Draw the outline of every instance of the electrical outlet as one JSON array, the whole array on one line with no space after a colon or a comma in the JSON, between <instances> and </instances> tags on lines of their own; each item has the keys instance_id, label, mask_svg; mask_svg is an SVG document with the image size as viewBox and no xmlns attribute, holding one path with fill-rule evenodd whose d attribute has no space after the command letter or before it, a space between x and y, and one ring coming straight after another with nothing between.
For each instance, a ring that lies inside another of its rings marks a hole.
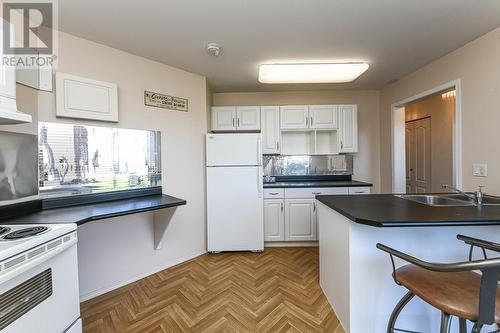
<instances>
[{"instance_id":1,"label":"electrical outlet","mask_svg":"<svg viewBox=\"0 0 500 333\"><path fill-rule=\"evenodd\" d=\"M487 177L487 164L473 164L473 170L472 172L473 176L478 177Z\"/></svg>"}]
</instances>

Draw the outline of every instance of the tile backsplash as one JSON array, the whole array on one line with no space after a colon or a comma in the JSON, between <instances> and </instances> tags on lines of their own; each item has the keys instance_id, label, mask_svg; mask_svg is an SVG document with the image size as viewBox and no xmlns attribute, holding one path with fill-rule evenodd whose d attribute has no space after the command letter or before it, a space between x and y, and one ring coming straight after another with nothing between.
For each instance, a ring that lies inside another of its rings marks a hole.
<instances>
[{"instance_id":1,"label":"tile backsplash","mask_svg":"<svg viewBox=\"0 0 500 333\"><path fill-rule=\"evenodd\" d=\"M353 175L353 155L321 155L317 156L311 155L289 155L285 156L265 155L263 167L265 176L305 175Z\"/></svg>"}]
</instances>

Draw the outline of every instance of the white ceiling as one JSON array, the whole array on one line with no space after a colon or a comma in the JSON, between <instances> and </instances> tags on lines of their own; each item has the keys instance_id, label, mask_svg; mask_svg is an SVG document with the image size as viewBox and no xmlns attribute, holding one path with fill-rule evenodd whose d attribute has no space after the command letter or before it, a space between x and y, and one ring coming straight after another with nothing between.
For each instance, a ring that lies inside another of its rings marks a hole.
<instances>
[{"instance_id":1,"label":"white ceiling","mask_svg":"<svg viewBox=\"0 0 500 333\"><path fill-rule=\"evenodd\" d=\"M141 0L61 0L59 4L59 26L62 31L120 49L176 67L206 76L214 92L322 89L379 89L389 80L397 79L448 53L500 25L500 0L468 0ZM258 64L281 61L299 62L304 61L366 61L371 65L370 69L354 82L346 84L299 85L265 85L257 82ZM223 48L222 55L217 58L207 55L205 47L208 42L218 42Z\"/></svg>"}]
</instances>

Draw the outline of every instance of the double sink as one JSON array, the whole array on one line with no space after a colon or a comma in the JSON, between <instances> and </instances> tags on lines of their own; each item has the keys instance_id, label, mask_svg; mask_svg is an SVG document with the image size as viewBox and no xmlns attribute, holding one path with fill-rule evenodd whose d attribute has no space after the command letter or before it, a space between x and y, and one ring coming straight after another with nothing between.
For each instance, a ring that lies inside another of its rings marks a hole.
<instances>
[{"instance_id":1,"label":"double sink","mask_svg":"<svg viewBox=\"0 0 500 333\"><path fill-rule=\"evenodd\" d=\"M418 194L396 195L398 197L407 200L423 204L430 206L439 207L447 207L476 206L476 204L472 198L464 194L458 193L446 193L442 194ZM500 197L491 196L489 195L483 195L483 201L482 206L500 206Z\"/></svg>"}]
</instances>

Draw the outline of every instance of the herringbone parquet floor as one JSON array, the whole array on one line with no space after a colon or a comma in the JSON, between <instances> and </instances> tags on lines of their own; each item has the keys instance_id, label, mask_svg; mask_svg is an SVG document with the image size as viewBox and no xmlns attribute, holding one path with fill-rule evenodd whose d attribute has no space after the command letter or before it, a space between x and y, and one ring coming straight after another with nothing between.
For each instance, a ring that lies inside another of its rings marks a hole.
<instances>
[{"instance_id":1,"label":"herringbone parquet floor","mask_svg":"<svg viewBox=\"0 0 500 333\"><path fill-rule=\"evenodd\" d=\"M133 283L83 303L81 309L85 333L136 332L269 332L317 332L344 333L319 285L318 248L271 248L262 253L240 253L206 254Z\"/></svg>"}]
</instances>

